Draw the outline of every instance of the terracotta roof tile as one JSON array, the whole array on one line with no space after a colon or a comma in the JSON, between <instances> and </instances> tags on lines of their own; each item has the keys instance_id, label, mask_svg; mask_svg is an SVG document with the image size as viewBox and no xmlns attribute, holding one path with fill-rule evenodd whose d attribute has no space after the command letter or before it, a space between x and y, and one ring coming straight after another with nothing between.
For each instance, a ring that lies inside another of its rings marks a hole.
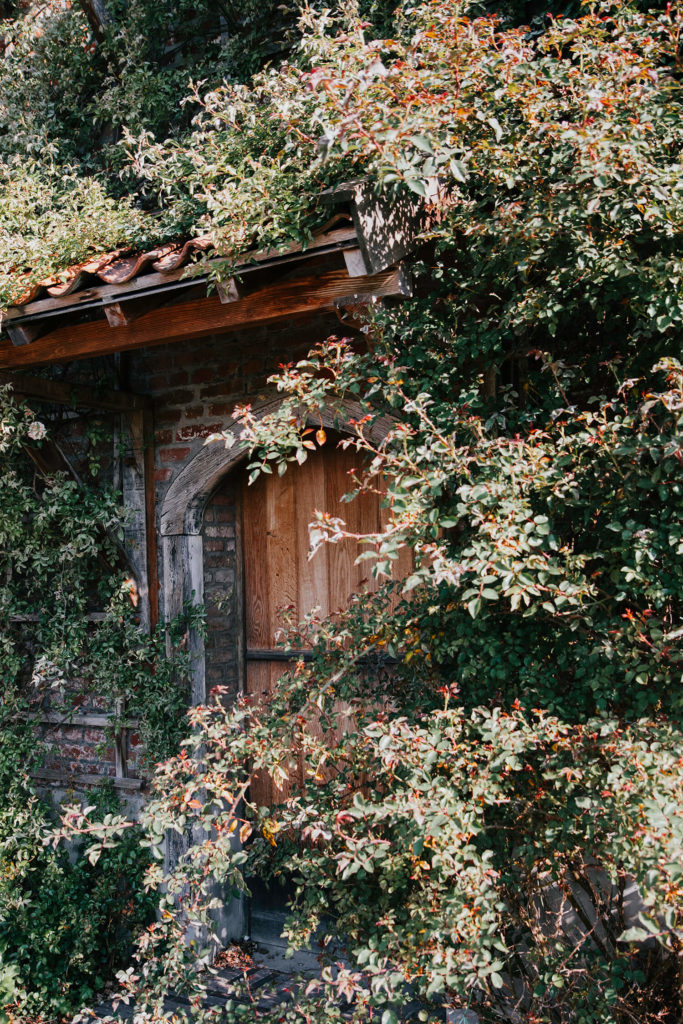
<instances>
[{"instance_id":1,"label":"terracotta roof tile","mask_svg":"<svg viewBox=\"0 0 683 1024\"><path fill-rule=\"evenodd\" d=\"M132 253L130 249L118 249L82 263L71 266L61 273L32 286L16 301L15 305L23 305L47 297L59 298L67 296L85 287L101 284L112 285L126 284L143 273L157 272L163 274L169 274L189 263L194 255L210 250L214 243L207 237L198 237L182 243L168 243L141 254Z\"/></svg>"}]
</instances>

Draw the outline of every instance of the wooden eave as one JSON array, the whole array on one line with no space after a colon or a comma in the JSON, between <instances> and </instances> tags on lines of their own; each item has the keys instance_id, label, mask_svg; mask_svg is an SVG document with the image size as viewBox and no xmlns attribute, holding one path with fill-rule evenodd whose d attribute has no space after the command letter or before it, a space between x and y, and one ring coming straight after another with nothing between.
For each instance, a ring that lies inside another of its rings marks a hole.
<instances>
[{"instance_id":1,"label":"wooden eave","mask_svg":"<svg viewBox=\"0 0 683 1024\"><path fill-rule=\"evenodd\" d=\"M65 362L182 341L316 314L337 312L343 321L348 310L352 320L366 305L382 299L410 295L410 284L399 261L412 247L427 218L425 204L413 195L390 202L375 196L368 182L351 183L323 194L323 202L334 208L343 207L305 251L300 247L249 254L230 280L222 282L208 295L209 274L188 273L187 266L170 272L142 274L123 284L109 284L76 290L65 296L43 298L8 310L1 323L6 339L0 339L0 370Z\"/></svg>"}]
</instances>

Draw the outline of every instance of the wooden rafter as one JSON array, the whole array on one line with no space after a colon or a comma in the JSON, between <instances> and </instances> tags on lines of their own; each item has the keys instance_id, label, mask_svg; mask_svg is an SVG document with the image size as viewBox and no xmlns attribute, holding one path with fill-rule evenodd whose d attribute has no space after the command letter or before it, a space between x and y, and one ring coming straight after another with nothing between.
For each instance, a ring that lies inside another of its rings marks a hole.
<instances>
[{"instance_id":1,"label":"wooden rafter","mask_svg":"<svg viewBox=\"0 0 683 1024\"><path fill-rule=\"evenodd\" d=\"M130 392L105 389L62 381L53 380L30 376L5 373L0 375L0 383L10 383L15 394L53 404L74 407L90 408L105 411L127 413L151 408L152 402L148 396Z\"/></svg>"}]
</instances>

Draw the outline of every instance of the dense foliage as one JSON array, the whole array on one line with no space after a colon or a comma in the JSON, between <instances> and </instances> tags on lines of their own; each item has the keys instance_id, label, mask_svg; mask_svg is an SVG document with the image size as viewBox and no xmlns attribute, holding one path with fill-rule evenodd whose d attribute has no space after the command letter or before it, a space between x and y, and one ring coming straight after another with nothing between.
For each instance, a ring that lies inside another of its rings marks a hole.
<instances>
[{"instance_id":1,"label":"dense foliage","mask_svg":"<svg viewBox=\"0 0 683 1024\"><path fill-rule=\"evenodd\" d=\"M61 1018L94 1001L116 969L126 965L135 935L153 919L157 900L142 886L146 860L136 835L130 834L113 851L106 851L95 866L80 852L73 860L62 846L54 850L50 842L54 827L54 814L34 794L14 788L11 801L4 799L0 814L0 951L0 977L11 977L11 987L4 993L3 1004L13 1004L10 1012L16 1017ZM121 809L112 791L100 790L95 799L95 816L101 818Z\"/></svg>"},{"instance_id":2,"label":"dense foliage","mask_svg":"<svg viewBox=\"0 0 683 1024\"><path fill-rule=\"evenodd\" d=\"M674 1023L683 1013L679 965L683 942L680 683L683 406L680 342L683 317L680 15L676 6L600 5L521 27L453 0L435 0L396 12L389 39L366 29L354 10L305 10L287 62L261 71L248 86L232 80L193 92L193 124L125 115L130 165L115 164L135 179L135 196L111 205L112 244L135 240L144 205L164 211L153 222L162 233L196 226L211 234L228 270L245 248L305 239L324 216L317 194L340 180L364 176L388 199L408 190L424 198L436 176L450 197L434 213L413 266L415 298L375 313L364 329L370 344L324 338L306 361L277 373L283 409L264 421L242 412L254 472L291 471L307 454L320 407L350 396L359 401L357 493L387 481L388 528L360 541L381 574L407 544L416 562L400 604L386 596L357 602L338 621L302 623L298 633L314 645L314 661L297 663L268 702L227 707L219 700L190 714L194 732L180 755L165 762L142 824L159 859L146 878L164 892L161 919L143 934L136 963L121 980L141 1012L159 1015L169 987L202 991L193 944L216 908L216 878L226 892L243 890L245 873L289 877L297 890L288 931L293 944L323 938L326 959L319 979L265 1019L316 1022L350 1019L392 1024L405 1005L418 1020L439 1021L445 1007L474 1007L481 1021ZM254 771L297 782L280 807L251 806L248 785ZM74 808L67 826L110 841L129 826L118 818L99 824ZM160 859L167 829L194 840L168 878ZM312 534L319 545L345 537L345 524L322 511ZM72 238L88 207L55 218L54 237ZM329 738L341 712L352 713L357 727L331 750ZM389 412L395 423L382 445L372 443L372 420ZM234 1005L234 1018L257 1019L255 1008ZM21 284L5 256L7 290ZM54 259L41 240L36 259Z\"/></svg>"},{"instance_id":3,"label":"dense foliage","mask_svg":"<svg viewBox=\"0 0 683 1024\"><path fill-rule=\"evenodd\" d=\"M62 717L66 727L92 692L111 714L110 735L115 731L121 716L138 715L148 763L174 752L182 735L187 697L187 656L178 650L169 660L166 634L142 635L129 597L130 585L117 567L118 537L123 521L118 496L95 482L80 484L60 473L43 480L26 457L26 450L43 445L47 427L30 409L20 408L3 388L0 424L0 563L3 582L0 598L0 671L3 677L0 704L0 984L4 1003L11 1003L14 1018L61 1018L92 1002L116 970L126 965L135 935L153 918L157 900L142 884L150 853L140 848L138 829L96 861L89 860L78 843L70 848L52 841L58 811L44 791L41 796L34 775L51 751L50 735L37 742L35 718L45 712ZM100 821L123 810L114 792L106 787L94 793L90 812ZM172 624L172 651L182 639L182 623ZM99 461L95 450L89 460L95 469ZM113 737L102 733L103 748Z\"/></svg>"}]
</instances>

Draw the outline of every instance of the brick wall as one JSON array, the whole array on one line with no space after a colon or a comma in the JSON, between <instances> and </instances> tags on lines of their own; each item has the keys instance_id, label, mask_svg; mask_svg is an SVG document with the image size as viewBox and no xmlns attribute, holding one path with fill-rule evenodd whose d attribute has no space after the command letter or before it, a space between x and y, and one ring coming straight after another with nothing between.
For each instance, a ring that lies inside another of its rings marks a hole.
<instances>
[{"instance_id":1,"label":"brick wall","mask_svg":"<svg viewBox=\"0 0 683 1024\"><path fill-rule=\"evenodd\" d=\"M303 359L314 343L340 331L337 318L326 316L303 322L292 322L276 327L264 327L226 336L216 336L168 346L161 346L128 354L125 387L133 391L150 395L154 400L157 500L159 508L166 490L175 476L200 450L207 436L220 430L231 417L236 404L256 400L268 391L267 378L276 371L281 363Z\"/></svg>"}]
</instances>

